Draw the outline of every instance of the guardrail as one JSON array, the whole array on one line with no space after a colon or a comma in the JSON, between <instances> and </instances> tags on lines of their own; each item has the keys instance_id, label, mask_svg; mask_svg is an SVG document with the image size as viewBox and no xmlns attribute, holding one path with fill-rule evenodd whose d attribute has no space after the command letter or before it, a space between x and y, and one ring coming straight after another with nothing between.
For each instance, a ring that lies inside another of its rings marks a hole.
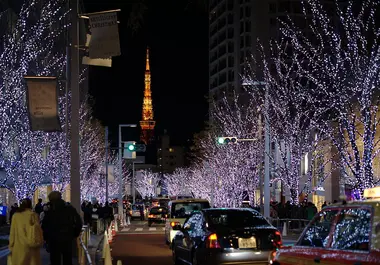
<instances>
[{"instance_id":1,"label":"guardrail","mask_svg":"<svg viewBox=\"0 0 380 265\"><path fill-rule=\"evenodd\" d=\"M88 226L86 225L84 225L82 229L82 232L79 238L79 243L80 247L78 247L78 256L79 264L82 265L92 265L92 262L91 257L88 251L88 246L90 239L90 230Z\"/></svg>"}]
</instances>

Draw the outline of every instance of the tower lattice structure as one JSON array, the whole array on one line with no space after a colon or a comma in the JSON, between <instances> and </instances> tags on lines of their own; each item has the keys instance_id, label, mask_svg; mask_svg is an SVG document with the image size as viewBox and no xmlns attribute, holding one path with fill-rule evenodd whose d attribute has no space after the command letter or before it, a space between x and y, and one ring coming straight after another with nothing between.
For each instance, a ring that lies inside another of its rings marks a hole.
<instances>
[{"instance_id":1,"label":"tower lattice structure","mask_svg":"<svg viewBox=\"0 0 380 265\"><path fill-rule=\"evenodd\" d=\"M150 71L149 52L149 48L147 48L146 54L146 58L145 81L145 85L143 102L142 113L142 120L140 121L141 133L140 140L146 144L149 144L154 138L154 133L155 123L154 119L153 110L151 90L151 75Z\"/></svg>"}]
</instances>

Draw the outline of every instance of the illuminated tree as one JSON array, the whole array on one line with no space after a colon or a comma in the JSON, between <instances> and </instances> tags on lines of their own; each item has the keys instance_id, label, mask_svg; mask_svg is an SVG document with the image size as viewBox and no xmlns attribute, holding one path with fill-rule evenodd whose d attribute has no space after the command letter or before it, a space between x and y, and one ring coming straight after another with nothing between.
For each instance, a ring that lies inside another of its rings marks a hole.
<instances>
[{"instance_id":1,"label":"illuminated tree","mask_svg":"<svg viewBox=\"0 0 380 265\"><path fill-rule=\"evenodd\" d=\"M312 33L309 39L291 23L283 23L283 35L290 40L294 53L293 59L302 75L310 82L313 88L309 96L309 106L313 105L317 115L323 118L320 123L320 130L330 137L340 156L341 169L345 182L362 191L377 184L379 180L379 171L374 172L374 161L379 161L379 138L377 130L379 119L378 115L379 97L379 68L378 63L380 59L379 30L375 15L379 10L379 2L371 0L357 1L347 1L346 6L341 6L339 2L336 3L336 12L334 17L327 15L332 12L324 8L320 1L316 0L305 1L304 12L309 18L310 23L309 28Z\"/></svg>"},{"instance_id":2,"label":"illuminated tree","mask_svg":"<svg viewBox=\"0 0 380 265\"><path fill-rule=\"evenodd\" d=\"M276 146L269 151L269 155L271 162L271 170L272 182L280 181L288 190L290 194L291 202L297 204L300 195L301 183L301 178L305 178L305 187L302 191L309 193L312 191L311 182L313 175L316 171L321 173L317 186L320 186L329 174L323 171L327 162L317 163L314 162L325 156L326 150L320 145L316 144L322 141L324 134L319 133L315 105L310 104L311 90L310 82L301 74L301 70L297 60L299 59L296 55L290 60L289 46L285 43L272 41L269 46L269 56L263 56L263 72L265 85L263 87L251 86L250 90L256 102L260 107L264 122L268 122L270 133L271 146ZM248 83L253 84L256 78L254 72L244 78ZM307 158L305 165L311 164L301 172L301 165Z\"/></svg>"},{"instance_id":3,"label":"illuminated tree","mask_svg":"<svg viewBox=\"0 0 380 265\"><path fill-rule=\"evenodd\" d=\"M152 197L156 195L156 191L159 179L159 175L156 173L154 173L150 170L140 170L136 176L135 183L135 187L142 197L143 198L148 197Z\"/></svg>"},{"instance_id":4,"label":"illuminated tree","mask_svg":"<svg viewBox=\"0 0 380 265\"><path fill-rule=\"evenodd\" d=\"M168 194L171 196L177 196L183 194L188 193L188 186L190 182L190 174L191 174L188 168L178 168L171 174L165 174L164 177L164 182L167 188Z\"/></svg>"},{"instance_id":5,"label":"illuminated tree","mask_svg":"<svg viewBox=\"0 0 380 265\"><path fill-rule=\"evenodd\" d=\"M252 204L254 204L255 192L258 185L260 167L262 163L262 150L261 145L262 141L258 134L259 130L257 120L256 110L253 106L251 101L249 95L245 95L244 99L249 99L243 104L243 97L234 96L230 98L225 97L219 104L215 105L213 112L213 126L202 138L197 141L198 148L202 152L200 161L197 161L191 170L190 190L196 196L211 199L213 196L214 206L229 207L240 207L245 194L248 193ZM246 141L242 141L235 144L221 145L217 143L218 136L232 136L241 139L249 139Z\"/></svg>"},{"instance_id":6,"label":"illuminated tree","mask_svg":"<svg viewBox=\"0 0 380 265\"><path fill-rule=\"evenodd\" d=\"M62 2L52 0L50 4L39 5L41 1L26 1L19 13L12 29L1 36L2 44L0 48L0 132L1 163L6 172L7 178L4 183L8 180L12 183L8 188L15 193L17 199L32 195L37 186L49 175L49 161L45 151L51 144L50 139L55 139L56 134L48 134L40 132L30 132L28 115L26 107L26 92L24 76L31 75L54 76L60 77L64 68L65 55L58 51L59 41L63 28L61 24L64 13Z\"/></svg>"}]
</instances>

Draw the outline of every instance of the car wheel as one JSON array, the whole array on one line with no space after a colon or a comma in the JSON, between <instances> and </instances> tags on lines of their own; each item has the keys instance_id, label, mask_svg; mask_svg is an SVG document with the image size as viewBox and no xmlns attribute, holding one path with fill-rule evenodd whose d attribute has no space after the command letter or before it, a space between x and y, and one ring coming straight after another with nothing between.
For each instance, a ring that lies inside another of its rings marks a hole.
<instances>
[{"instance_id":1,"label":"car wheel","mask_svg":"<svg viewBox=\"0 0 380 265\"><path fill-rule=\"evenodd\" d=\"M174 245L173 244L172 250L172 254L173 264L176 265L180 265L180 262L177 257L176 252Z\"/></svg>"}]
</instances>

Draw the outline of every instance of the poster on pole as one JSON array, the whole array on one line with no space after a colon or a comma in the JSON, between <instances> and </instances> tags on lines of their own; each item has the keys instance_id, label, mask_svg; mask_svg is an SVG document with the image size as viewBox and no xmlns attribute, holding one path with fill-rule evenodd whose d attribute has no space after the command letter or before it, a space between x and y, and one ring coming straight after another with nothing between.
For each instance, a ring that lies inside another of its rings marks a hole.
<instances>
[{"instance_id":1,"label":"poster on pole","mask_svg":"<svg viewBox=\"0 0 380 265\"><path fill-rule=\"evenodd\" d=\"M58 90L57 81L56 77L25 77L26 82L27 86L27 104L29 116L30 127L32 131L38 131L51 132L62 131L62 130L59 118L58 97Z\"/></svg>"},{"instance_id":2,"label":"poster on pole","mask_svg":"<svg viewBox=\"0 0 380 265\"><path fill-rule=\"evenodd\" d=\"M90 25L91 29L91 39L89 45L89 57L92 59L108 59L114 56L118 56L121 54L120 47L118 28L117 17L117 12L108 12L106 13L99 13L89 14Z\"/></svg>"}]
</instances>

